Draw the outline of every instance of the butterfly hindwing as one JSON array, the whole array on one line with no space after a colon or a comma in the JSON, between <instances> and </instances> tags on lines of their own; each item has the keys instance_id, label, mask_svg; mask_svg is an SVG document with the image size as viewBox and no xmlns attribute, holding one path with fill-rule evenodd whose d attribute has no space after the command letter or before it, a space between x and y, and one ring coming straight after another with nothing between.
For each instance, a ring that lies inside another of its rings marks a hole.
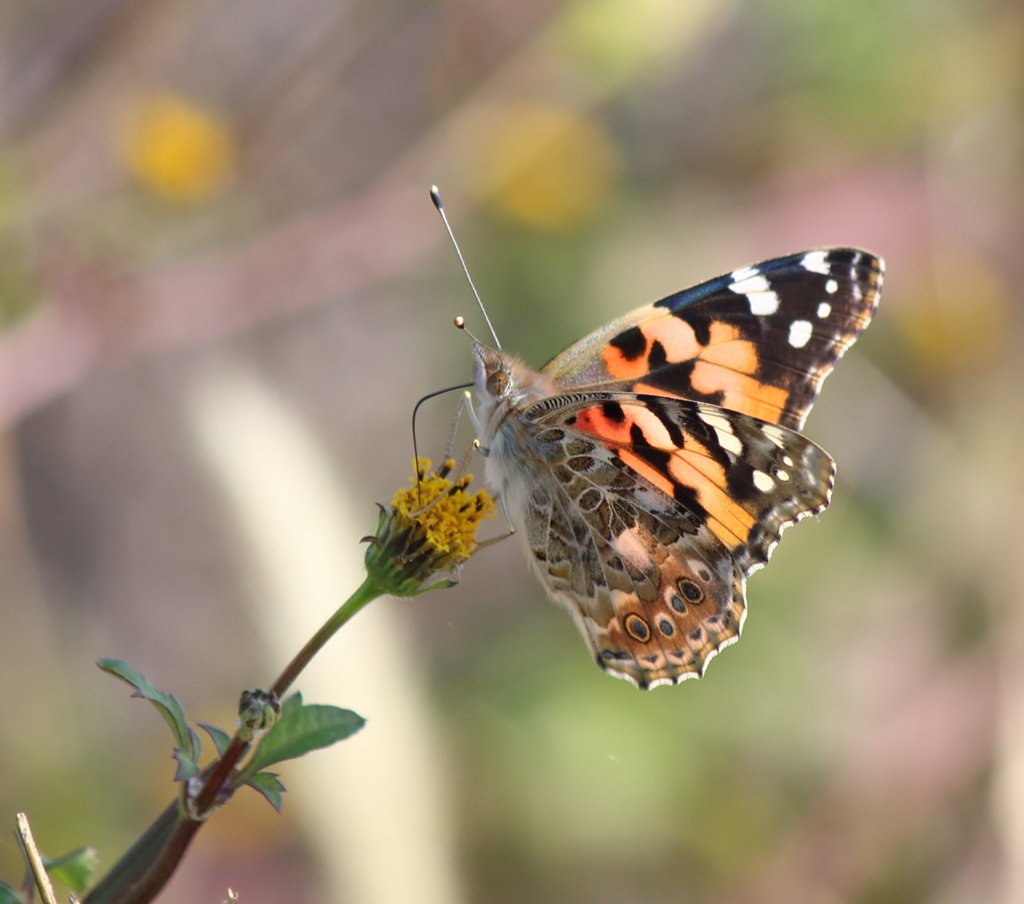
<instances>
[{"instance_id":1,"label":"butterfly hindwing","mask_svg":"<svg viewBox=\"0 0 1024 904\"><path fill-rule=\"evenodd\" d=\"M710 403L799 430L824 380L836 362L868 324L877 304L884 266L876 256L854 249L824 249L787 256L744 268L655 302L606 326L565 350L542 369L563 389L596 388L671 395Z\"/></svg>"},{"instance_id":2,"label":"butterfly hindwing","mask_svg":"<svg viewBox=\"0 0 1024 904\"><path fill-rule=\"evenodd\" d=\"M738 636L745 610L744 578L766 561L786 526L826 506L833 480L832 462L821 449L796 432L712 405L664 397L622 393L582 392L545 398L522 413L525 421L536 425L538 442L550 464L547 479L534 488L526 513L526 535L539 573L551 592L571 607L599 665L645 688L700 674L713 654Z\"/></svg>"}]
</instances>

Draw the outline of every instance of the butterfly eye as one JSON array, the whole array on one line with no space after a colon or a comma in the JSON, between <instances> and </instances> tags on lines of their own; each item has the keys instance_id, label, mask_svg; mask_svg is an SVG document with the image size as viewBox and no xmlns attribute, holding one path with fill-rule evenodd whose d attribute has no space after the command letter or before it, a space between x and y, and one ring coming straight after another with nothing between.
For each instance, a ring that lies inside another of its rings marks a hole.
<instances>
[{"instance_id":1,"label":"butterfly eye","mask_svg":"<svg viewBox=\"0 0 1024 904\"><path fill-rule=\"evenodd\" d=\"M486 386L487 391L493 396L501 396L507 388L509 383L509 377L507 373L500 370L496 370L487 377Z\"/></svg>"}]
</instances>

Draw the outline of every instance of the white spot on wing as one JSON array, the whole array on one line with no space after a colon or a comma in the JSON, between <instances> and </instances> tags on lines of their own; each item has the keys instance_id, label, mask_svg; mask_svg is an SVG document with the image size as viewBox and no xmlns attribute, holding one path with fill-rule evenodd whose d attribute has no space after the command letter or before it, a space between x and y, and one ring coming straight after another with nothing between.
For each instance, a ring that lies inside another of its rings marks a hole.
<instances>
[{"instance_id":1,"label":"white spot on wing","mask_svg":"<svg viewBox=\"0 0 1024 904\"><path fill-rule=\"evenodd\" d=\"M831 271L830 266L826 261L827 251L821 250L808 252L802 259L802 265L806 270L828 276Z\"/></svg>"},{"instance_id":2,"label":"white spot on wing","mask_svg":"<svg viewBox=\"0 0 1024 904\"><path fill-rule=\"evenodd\" d=\"M784 464L789 467L793 467L794 463L793 459L789 455L784 455L783 460Z\"/></svg>"},{"instance_id":3,"label":"white spot on wing","mask_svg":"<svg viewBox=\"0 0 1024 904\"><path fill-rule=\"evenodd\" d=\"M632 528L625 531L616 538L613 545L617 552L637 568L643 570L652 567L653 563L644 543L636 528Z\"/></svg>"},{"instance_id":4,"label":"white spot on wing","mask_svg":"<svg viewBox=\"0 0 1024 904\"><path fill-rule=\"evenodd\" d=\"M837 281L833 279L829 279L826 283L825 289L828 294L834 294L838 289L838 285Z\"/></svg>"},{"instance_id":5,"label":"white spot on wing","mask_svg":"<svg viewBox=\"0 0 1024 904\"><path fill-rule=\"evenodd\" d=\"M831 313L831 305L827 302L821 302L817 308L817 317L820 319L826 319Z\"/></svg>"},{"instance_id":6,"label":"white spot on wing","mask_svg":"<svg viewBox=\"0 0 1024 904\"><path fill-rule=\"evenodd\" d=\"M785 482L789 480L789 474L785 470L779 469L775 469L775 475L778 480Z\"/></svg>"},{"instance_id":7,"label":"white spot on wing","mask_svg":"<svg viewBox=\"0 0 1024 904\"><path fill-rule=\"evenodd\" d=\"M731 426L727 418L720 414L716 413L715 409L702 406L698 411L699 418L706 424L711 427L731 432Z\"/></svg>"},{"instance_id":8,"label":"white spot on wing","mask_svg":"<svg viewBox=\"0 0 1024 904\"><path fill-rule=\"evenodd\" d=\"M765 436L780 448L784 447L786 439L786 434L783 429L775 425L769 425L767 424L762 426L762 431ZM788 465L792 466L792 461L784 459Z\"/></svg>"},{"instance_id":9,"label":"white spot on wing","mask_svg":"<svg viewBox=\"0 0 1024 904\"><path fill-rule=\"evenodd\" d=\"M760 275L755 267L745 267L732 272L731 275L734 283L739 283L750 278Z\"/></svg>"},{"instance_id":10,"label":"white spot on wing","mask_svg":"<svg viewBox=\"0 0 1024 904\"><path fill-rule=\"evenodd\" d=\"M752 476L754 486L759 490L766 493L774 489L775 483L770 476L763 472L755 469Z\"/></svg>"},{"instance_id":11,"label":"white spot on wing","mask_svg":"<svg viewBox=\"0 0 1024 904\"><path fill-rule=\"evenodd\" d=\"M725 450L737 455L741 455L743 451L742 441L736 436L727 418L712 411L702 409L697 414L703 422L714 429L720 446Z\"/></svg>"},{"instance_id":12,"label":"white spot on wing","mask_svg":"<svg viewBox=\"0 0 1024 904\"><path fill-rule=\"evenodd\" d=\"M754 316L769 316L773 314L778 310L779 304L779 299L775 292L769 291L763 292L753 292L747 293L748 300L751 312Z\"/></svg>"},{"instance_id":13,"label":"white spot on wing","mask_svg":"<svg viewBox=\"0 0 1024 904\"><path fill-rule=\"evenodd\" d=\"M743 443L731 430L726 431L719 428L715 428L716 435L720 446L726 451L731 452L735 455L740 456L743 451Z\"/></svg>"},{"instance_id":14,"label":"white spot on wing","mask_svg":"<svg viewBox=\"0 0 1024 904\"><path fill-rule=\"evenodd\" d=\"M730 286L731 290L737 293L744 294L752 292L765 292L770 290L770 286L766 278L751 268L741 271L737 271L732 274L733 282Z\"/></svg>"},{"instance_id":15,"label":"white spot on wing","mask_svg":"<svg viewBox=\"0 0 1024 904\"><path fill-rule=\"evenodd\" d=\"M771 290L767 279L753 268L749 267L732 272L733 283L729 286L733 292L747 296L751 311L756 316L768 316L774 314L779 308L779 297Z\"/></svg>"},{"instance_id":16,"label":"white spot on wing","mask_svg":"<svg viewBox=\"0 0 1024 904\"><path fill-rule=\"evenodd\" d=\"M809 341L813 331L812 325L809 321L803 320L795 320L790 326L788 341L791 346L795 348L803 348Z\"/></svg>"}]
</instances>

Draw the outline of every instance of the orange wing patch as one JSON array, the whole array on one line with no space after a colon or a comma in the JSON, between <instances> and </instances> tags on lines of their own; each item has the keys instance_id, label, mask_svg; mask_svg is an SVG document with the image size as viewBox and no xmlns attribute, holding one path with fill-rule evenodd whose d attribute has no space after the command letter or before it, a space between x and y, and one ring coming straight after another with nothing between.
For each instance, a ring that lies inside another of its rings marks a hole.
<instances>
[{"instance_id":1,"label":"orange wing patch","mask_svg":"<svg viewBox=\"0 0 1024 904\"><path fill-rule=\"evenodd\" d=\"M603 361L610 375L616 379L629 380L643 376L651 370L648 356L655 343L661 344L667 363L679 363L696 358L701 354L702 346L698 343L693 327L688 323L673 316L661 316L645 324L630 328L614 339L602 352Z\"/></svg>"},{"instance_id":2,"label":"orange wing patch","mask_svg":"<svg viewBox=\"0 0 1024 904\"><path fill-rule=\"evenodd\" d=\"M676 484L694 488L699 503L709 514L708 526L717 537L730 548L745 541L755 521L754 517L728 494L725 470L719 462L712 458L708 450L689 434L685 434L685 449L675 450L669 465L670 475Z\"/></svg>"},{"instance_id":3,"label":"orange wing patch","mask_svg":"<svg viewBox=\"0 0 1024 904\"><path fill-rule=\"evenodd\" d=\"M644 478L670 496L675 492L671 478L644 459L629 450L633 442L632 433L633 426L639 426L653 446L657 442L663 444L657 448L671 448L668 431L655 414L642 408L631 409L628 414L617 403L609 406L596 406L582 410L576 415L575 429L592 436L617 453L623 461Z\"/></svg>"},{"instance_id":4,"label":"orange wing patch","mask_svg":"<svg viewBox=\"0 0 1024 904\"><path fill-rule=\"evenodd\" d=\"M698 341L693 327L685 320L670 315L657 317L647 323L632 327L615 337L602 352L602 358L610 375L616 379L629 380L644 376L652 370L651 356L656 343L662 351L657 366L680 363L692 360L702 360L721 365L745 374L752 374L757 370L758 359L754 343L741 339L737 328L722 321L713 321L709 328L710 339L705 347Z\"/></svg>"},{"instance_id":5,"label":"orange wing patch","mask_svg":"<svg viewBox=\"0 0 1024 904\"><path fill-rule=\"evenodd\" d=\"M723 392L722 407L777 424L790 395L787 389L768 384L724 366L704 361L697 361L691 376L691 387L698 392L709 395L719 392Z\"/></svg>"},{"instance_id":6,"label":"orange wing patch","mask_svg":"<svg viewBox=\"0 0 1024 904\"><path fill-rule=\"evenodd\" d=\"M722 542L731 548L746 541L756 517L734 500L728 492L725 468L702 443L689 433L684 433L684 448L674 444L663 421L653 412L642 407L624 407L614 402L581 409L575 417L574 428L597 439L640 476L672 498L676 498L677 487L683 487L694 490L698 502L708 514L708 526ZM667 455L663 467L638 451L634 432L637 428L648 446Z\"/></svg>"},{"instance_id":7,"label":"orange wing patch","mask_svg":"<svg viewBox=\"0 0 1024 904\"><path fill-rule=\"evenodd\" d=\"M630 442L630 429L632 421L622 413L622 406L614 406L619 413L617 417L609 414L603 406L596 406L583 409L575 416L574 428L601 440L607 440L612 441L616 444L625 444Z\"/></svg>"},{"instance_id":8,"label":"orange wing patch","mask_svg":"<svg viewBox=\"0 0 1024 904\"><path fill-rule=\"evenodd\" d=\"M785 409L789 390L759 381L754 375L758 368L758 352L754 342L743 339L737 327L721 320L710 322L707 346L698 342L694 328L685 320L675 316L662 316L622 332L606 346L602 353L602 359L610 375L616 379L633 380L644 377L660 367L694 361L689 380L692 389L703 395L723 394L721 403L724 407L776 423ZM634 392L672 396L677 394L641 381L632 386ZM660 350L655 363L653 357L656 344Z\"/></svg>"},{"instance_id":9,"label":"orange wing patch","mask_svg":"<svg viewBox=\"0 0 1024 904\"><path fill-rule=\"evenodd\" d=\"M742 374L754 374L758 365L758 355L754 343L740 338L740 332L738 328L721 321L713 321L710 326L710 340L706 348L700 351L698 356L700 360L719 365Z\"/></svg>"},{"instance_id":10,"label":"orange wing patch","mask_svg":"<svg viewBox=\"0 0 1024 904\"><path fill-rule=\"evenodd\" d=\"M627 449L621 448L614 449L621 460L638 474L670 497L674 497L675 485L672 479L646 460Z\"/></svg>"}]
</instances>

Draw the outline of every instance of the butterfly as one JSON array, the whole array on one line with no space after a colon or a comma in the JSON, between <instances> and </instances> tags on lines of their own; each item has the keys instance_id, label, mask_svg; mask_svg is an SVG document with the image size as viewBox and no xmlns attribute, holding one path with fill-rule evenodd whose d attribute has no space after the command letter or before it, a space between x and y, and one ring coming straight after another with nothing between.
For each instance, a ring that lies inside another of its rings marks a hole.
<instances>
[{"instance_id":1,"label":"butterfly","mask_svg":"<svg viewBox=\"0 0 1024 904\"><path fill-rule=\"evenodd\" d=\"M765 564L787 526L828 507L836 470L830 455L799 432L827 374L869 323L879 299L884 267L882 259L862 250L835 247L786 256L735 271L637 309L574 343L537 371L504 352L473 339L473 370L478 399L475 415L487 483L500 499L513 526L524 535L534 568L552 597L570 610L599 667L644 689L702 675L715 653L737 640L745 620L745 579Z\"/></svg>"}]
</instances>

